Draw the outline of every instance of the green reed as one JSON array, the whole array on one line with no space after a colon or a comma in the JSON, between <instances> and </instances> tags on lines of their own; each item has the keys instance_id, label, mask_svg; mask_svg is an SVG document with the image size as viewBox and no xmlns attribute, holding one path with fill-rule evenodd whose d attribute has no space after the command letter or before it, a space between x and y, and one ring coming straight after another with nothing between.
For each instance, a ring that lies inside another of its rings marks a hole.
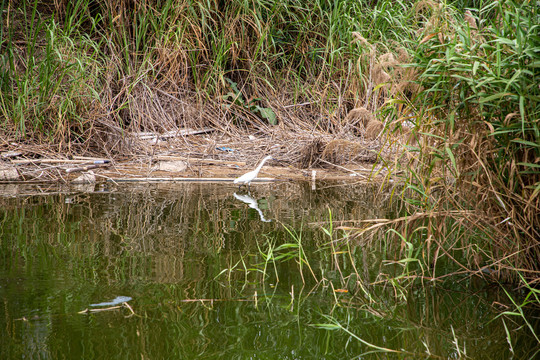
<instances>
[{"instance_id":1,"label":"green reed","mask_svg":"<svg viewBox=\"0 0 540 360\"><path fill-rule=\"evenodd\" d=\"M540 15L537 8L527 2L486 3L475 15L471 13L464 18L451 6L431 15L430 22L439 24L423 34L425 41L415 49L413 65L421 71L418 80L423 89L415 100L419 110L416 130L423 139L413 146L418 155L416 159L420 166L410 166L408 173L408 189L416 196L410 196L412 204L429 211L472 206L488 215L495 232L506 231L517 240L514 244L519 248L538 244L540 223L537 215L540 204L540 168L536 162L540 154L540 89L537 85L539 77L538 66L540 56L536 50L540 45L538 37L534 35L539 26ZM529 269L534 272L537 267L532 259L539 253L531 248L531 252L519 252L511 257L515 267ZM501 242L499 246L507 256L518 249L509 242ZM440 194L446 194L448 201L441 201Z\"/></svg>"}]
</instances>

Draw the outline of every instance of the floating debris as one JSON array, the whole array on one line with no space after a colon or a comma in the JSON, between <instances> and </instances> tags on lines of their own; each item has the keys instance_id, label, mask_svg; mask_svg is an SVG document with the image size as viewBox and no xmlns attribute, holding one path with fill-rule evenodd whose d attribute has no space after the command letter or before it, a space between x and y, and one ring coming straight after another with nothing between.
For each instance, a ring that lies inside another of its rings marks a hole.
<instances>
[{"instance_id":1,"label":"floating debris","mask_svg":"<svg viewBox=\"0 0 540 360\"><path fill-rule=\"evenodd\" d=\"M132 298L127 296L119 296L109 302L104 302L96 304L91 304L89 305L93 307L112 306L119 305L119 304L127 302L131 300L132 300Z\"/></svg>"}]
</instances>

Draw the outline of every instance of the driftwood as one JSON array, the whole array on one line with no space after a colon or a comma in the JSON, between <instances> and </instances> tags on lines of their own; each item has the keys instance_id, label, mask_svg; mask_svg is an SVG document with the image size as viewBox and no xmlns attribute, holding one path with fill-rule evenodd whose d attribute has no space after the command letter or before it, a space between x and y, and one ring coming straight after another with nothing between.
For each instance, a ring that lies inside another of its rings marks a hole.
<instances>
[{"instance_id":1,"label":"driftwood","mask_svg":"<svg viewBox=\"0 0 540 360\"><path fill-rule=\"evenodd\" d=\"M93 165L89 165L81 167L73 168L69 168L65 170L68 174L69 173L84 171L89 171L87 170L103 167L107 167L110 165L108 164L91 164Z\"/></svg>"},{"instance_id":2,"label":"driftwood","mask_svg":"<svg viewBox=\"0 0 540 360\"><path fill-rule=\"evenodd\" d=\"M187 129L181 129L177 130L169 131L165 133L161 134L150 132L133 133L134 136L142 140L149 140L159 138L167 138L183 136L194 135L206 133L214 131L214 129L210 128L205 128L197 130Z\"/></svg>"},{"instance_id":3,"label":"driftwood","mask_svg":"<svg viewBox=\"0 0 540 360\"><path fill-rule=\"evenodd\" d=\"M107 181L122 182L233 182L235 178L181 178L177 177L165 178L158 178L146 177L144 178L120 178L110 179ZM256 178L251 182L273 182L278 180L274 178Z\"/></svg>"},{"instance_id":4,"label":"driftwood","mask_svg":"<svg viewBox=\"0 0 540 360\"><path fill-rule=\"evenodd\" d=\"M12 165L13 164L21 165L28 164L51 163L79 164L89 163L100 164L105 164L110 162L110 160L106 159L95 160L77 159L26 159L24 160L11 160Z\"/></svg>"}]
</instances>

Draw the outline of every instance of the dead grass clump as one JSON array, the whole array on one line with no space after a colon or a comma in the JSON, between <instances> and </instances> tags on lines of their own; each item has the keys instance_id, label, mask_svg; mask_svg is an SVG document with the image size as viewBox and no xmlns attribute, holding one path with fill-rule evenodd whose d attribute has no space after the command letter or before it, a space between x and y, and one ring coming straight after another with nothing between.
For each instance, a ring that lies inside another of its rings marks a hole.
<instances>
[{"instance_id":1,"label":"dead grass clump","mask_svg":"<svg viewBox=\"0 0 540 360\"><path fill-rule=\"evenodd\" d=\"M347 115L344 120L346 125L355 127L357 126L361 126L365 128L369 122L375 120L375 118L371 112L364 107L359 107L361 108L356 108L351 110Z\"/></svg>"},{"instance_id":2,"label":"dead grass clump","mask_svg":"<svg viewBox=\"0 0 540 360\"><path fill-rule=\"evenodd\" d=\"M307 168L315 167L320 164L320 160L322 152L325 147L323 140L319 138L316 138L305 146L300 152L300 157L299 164L300 168L306 169Z\"/></svg>"},{"instance_id":3,"label":"dead grass clump","mask_svg":"<svg viewBox=\"0 0 540 360\"><path fill-rule=\"evenodd\" d=\"M325 161L338 165L358 161L374 162L376 159L376 154L360 144L361 143L340 139L336 139L329 142L325 147L320 157Z\"/></svg>"},{"instance_id":4,"label":"dead grass clump","mask_svg":"<svg viewBox=\"0 0 540 360\"><path fill-rule=\"evenodd\" d=\"M378 85L389 83L391 80L391 76L386 72L384 67L382 64L378 63L373 67L372 76L372 80L375 86L380 86Z\"/></svg>"},{"instance_id":5,"label":"dead grass clump","mask_svg":"<svg viewBox=\"0 0 540 360\"><path fill-rule=\"evenodd\" d=\"M367 124L365 134L366 139L373 140L377 138L380 135L384 128L384 126L382 122L378 120L373 119Z\"/></svg>"},{"instance_id":6,"label":"dead grass clump","mask_svg":"<svg viewBox=\"0 0 540 360\"><path fill-rule=\"evenodd\" d=\"M466 10L464 14L464 19L469 25L470 29L477 29L477 26L476 21L472 14L470 10Z\"/></svg>"}]
</instances>

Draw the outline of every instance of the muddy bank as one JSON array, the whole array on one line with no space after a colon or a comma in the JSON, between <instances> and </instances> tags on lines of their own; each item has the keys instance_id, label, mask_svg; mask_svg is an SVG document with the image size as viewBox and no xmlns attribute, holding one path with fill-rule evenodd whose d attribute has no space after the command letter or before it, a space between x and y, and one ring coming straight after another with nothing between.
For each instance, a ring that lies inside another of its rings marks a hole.
<instances>
[{"instance_id":1,"label":"muddy bank","mask_svg":"<svg viewBox=\"0 0 540 360\"><path fill-rule=\"evenodd\" d=\"M133 135L130 151L124 154L96 154L89 151L81 155L61 153L51 148L12 143L1 148L0 182L57 182L66 183L112 181L231 181L254 168L265 155L272 155L273 159L267 162L258 175L268 181L335 180L368 181L384 175L385 171L377 161L382 157L388 158L388 152L383 152L379 141L367 141L351 136L331 137L324 135L290 133L286 136L260 136L250 135L227 137L210 129L180 136L146 135Z\"/></svg>"},{"instance_id":2,"label":"muddy bank","mask_svg":"<svg viewBox=\"0 0 540 360\"><path fill-rule=\"evenodd\" d=\"M27 182L68 182L132 181L231 181L249 171L253 170L254 166L241 161L230 161L215 159L207 159L189 158L177 156L161 156L157 158L149 157L136 162L132 161L111 161L107 159L92 158L66 159L45 159L46 161L34 160L30 162L16 162L3 166L0 170L0 183ZM353 181L366 180L377 178L376 171L383 172L380 168L368 163L363 164L349 164L345 166L335 166L331 168L301 169L282 164L277 160L273 160L263 167L258 177L267 181L330 180L349 180Z\"/></svg>"}]
</instances>

